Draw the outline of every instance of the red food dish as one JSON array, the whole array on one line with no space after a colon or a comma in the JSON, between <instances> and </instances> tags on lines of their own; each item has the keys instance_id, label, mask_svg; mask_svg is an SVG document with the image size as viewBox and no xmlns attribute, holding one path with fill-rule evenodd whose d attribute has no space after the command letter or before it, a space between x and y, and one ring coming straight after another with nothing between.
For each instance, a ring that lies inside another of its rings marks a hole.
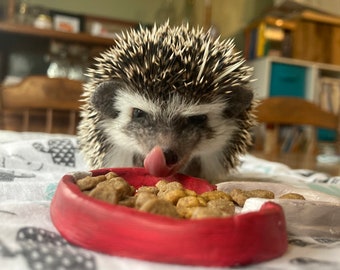
<instances>
[{"instance_id":1,"label":"red food dish","mask_svg":"<svg viewBox=\"0 0 340 270\"><path fill-rule=\"evenodd\" d=\"M110 204L90 197L82 193L75 183L74 175L66 175L61 179L52 202L50 210L52 221L63 237L70 242L85 248L108 254L159 262L191 265L214 266L226 266L243 265L265 261L281 256L287 250L287 238L285 221L283 212L280 206L269 202L264 204L259 211L240 214L226 218L209 218L197 220L189 220L177 219L148 213L123 206ZM160 178L148 175L144 168L120 168L118 169L104 169L92 171L94 176L113 171L137 188L143 185L155 185ZM178 174L171 178L166 179L170 181L175 180L182 183L185 187L200 193L217 188L204 180Z\"/></svg>"}]
</instances>

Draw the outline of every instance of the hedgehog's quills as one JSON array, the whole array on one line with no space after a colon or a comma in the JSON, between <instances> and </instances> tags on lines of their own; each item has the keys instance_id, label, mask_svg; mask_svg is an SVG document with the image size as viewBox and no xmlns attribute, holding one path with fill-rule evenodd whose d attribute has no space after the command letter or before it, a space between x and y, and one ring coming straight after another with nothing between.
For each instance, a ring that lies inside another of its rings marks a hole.
<instances>
[{"instance_id":1,"label":"hedgehog's quills","mask_svg":"<svg viewBox=\"0 0 340 270\"><path fill-rule=\"evenodd\" d=\"M89 81L85 84L83 97L85 104L82 108L82 120L79 126L80 147L91 168L143 166L153 175L164 176L178 172L200 177L216 182L223 180L230 170L237 165L239 155L244 154L252 141L248 130L255 124L252 112L254 105L253 92L248 88L252 70L245 65L240 53L234 51L233 40L214 40L200 28L191 29L188 25L172 27L167 23L158 27L156 25L151 29L141 27L137 30L131 30L122 34L117 40L114 46L96 58L96 67L88 70Z\"/></svg>"}]
</instances>

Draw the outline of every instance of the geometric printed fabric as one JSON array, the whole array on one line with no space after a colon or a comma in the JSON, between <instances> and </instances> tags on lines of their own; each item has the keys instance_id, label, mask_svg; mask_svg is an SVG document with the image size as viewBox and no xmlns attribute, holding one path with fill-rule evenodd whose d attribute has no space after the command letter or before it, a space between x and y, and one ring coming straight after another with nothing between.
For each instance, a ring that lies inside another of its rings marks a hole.
<instances>
[{"instance_id":1,"label":"geometric printed fabric","mask_svg":"<svg viewBox=\"0 0 340 270\"><path fill-rule=\"evenodd\" d=\"M73 145L71 140L67 139L52 139L48 140L48 148L46 148L40 143L33 143L33 147L37 150L42 152L51 154L52 159L54 164L56 164L71 167L75 167L75 151L76 147Z\"/></svg>"},{"instance_id":2,"label":"geometric printed fabric","mask_svg":"<svg viewBox=\"0 0 340 270\"><path fill-rule=\"evenodd\" d=\"M50 151L54 163L61 165L73 167L75 166L75 153L74 155L75 148L70 140L49 140L48 142L50 149L49 153Z\"/></svg>"}]
</instances>

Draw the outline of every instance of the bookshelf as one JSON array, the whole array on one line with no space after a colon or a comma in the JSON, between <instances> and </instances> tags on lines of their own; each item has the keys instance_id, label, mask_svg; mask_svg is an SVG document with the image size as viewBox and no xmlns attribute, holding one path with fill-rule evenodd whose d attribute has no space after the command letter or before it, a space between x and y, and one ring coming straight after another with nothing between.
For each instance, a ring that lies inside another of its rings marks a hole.
<instances>
[{"instance_id":1,"label":"bookshelf","mask_svg":"<svg viewBox=\"0 0 340 270\"><path fill-rule=\"evenodd\" d=\"M30 75L41 75L47 73L48 63L57 54L55 49L58 45L64 56L66 54L70 62L79 61L83 66L84 58L88 55L87 66L91 65L91 60L101 52L114 44L116 35L121 30L134 27L138 24L137 22L79 14L66 13L55 10L50 10L37 6L32 6L28 13L23 15L17 5L18 3L14 0L6 0L5 3L0 4L0 41L0 82L9 77L24 77ZM69 19L64 24L64 28L68 23L70 27L66 29L58 28L57 19L64 16ZM44 18L45 25L37 24L38 18ZM18 66L18 62L24 62L24 65Z\"/></svg>"},{"instance_id":2,"label":"bookshelf","mask_svg":"<svg viewBox=\"0 0 340 270\"><path fill-rule=\"evenodd\" d=\"M340 80L340 66L336 65L315 62L283 57L268 56L248 61L248 65L254 67L254 79L256 80L251 83L251 87L255 90L255 95L259 98L263 98L274 95L291 96L296 96L307 99L311 101L317 102L318 98L321 79L326 78ZM285 67L285 69L274 69L276 65ZM274 89L275 85L280 85L281 91ZM273 80L279 80L274 83ZM301 73L297 73L298 70Z\"/></svg>"},{"instance_id":3,"label":"bookshelf","mask_svg":"<svg viewBox=\"0 0 340 270\"><path fill-rule=\"evenodd\" d=\"M246 59L251 60L261 57L268 56L275 56L288 57L296 59L338 65L340 65L340 53L339 49L340 43L340 16L338 16L302 6L290 5L288 0L287 4L280 8L269 10L264 16L257 18L246 27L244 31L245 42L244 51L244 55Z\"/></svg>"},{"instance_id":4,"label":"bookshelf","mask_svg":"<svg viewBox=\"0 0 340 270\"><path fill-rule=\"evenodd\" d=\"M258 21L254 22L249 25L244 32L245 38L244 55L246 59L250 60L265 56L279 56L290 57L292 53L291 44L291 33L295 28L297 24L293 21L285 20L269 16L267 16Z\"/></svg>"},{"instance_id":5,"label":"bookshelf","mask_svg":"<svg viewBox=\"0 0 340 270\"><path fill-rule=\"evenodd\" d=\"M340 66L328 64L274 56L268 56L248 61L248 65L254 67L254 81L251 82L251 87L255 90L255 95L259 100L270 96L294 96L306 99L316 103L326 110L336 113L340 113ZM281 142L280 148L282 152L288 152L303 148L308 144L309 133L311 130L306 127L302 129L298 127L291 128L289 127L284 127L280 130ZM319 141L333 142L336 137L336 132L330 130L318 129L318 137ZM258 138L263 136L264 129L256 131L257 140L262 141Z\"/></svg>"},{"instance_id":6,"label":"bookshelf","mask_svg":"<svg viewBox=\"0 0 340 270\"><path fill-rule=\"evenodd\" d=\"M50 29L39 29L32 26L7 22L0 22L0 40L5 41L0 43L0 81L4 80L8 76L12 76L17 73L13 71L13 66L24 57L26 62L31 62L32 68L26 72L23 72L24 75L41 75L46 73L48 63L47 58L50 53L50 50L52 42L56 42L65 44L65 46L80 46L87 49L92 58L98 52L114 44L114 40L111 38L106 38L95 36L85 33L70 33L58 31Z\"/></svg>"}]
</instances>

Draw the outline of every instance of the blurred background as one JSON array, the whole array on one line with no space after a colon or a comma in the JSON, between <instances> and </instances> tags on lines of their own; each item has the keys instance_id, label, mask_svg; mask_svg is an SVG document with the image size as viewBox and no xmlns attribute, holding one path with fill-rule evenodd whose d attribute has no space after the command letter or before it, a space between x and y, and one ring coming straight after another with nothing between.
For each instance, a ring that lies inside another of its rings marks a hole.
<instances>
[{"instance_id":1,"label":"blurred background","mask_svg":"<svg viewBox=\"0 0 340 270\"><path fill-rule=\"evenodd\" d=\"M333 12L340 10L339 0L326 0L322 1L310 0L289 1L279 0L172 0L101 0L97 1L85 0L0 0L0 79L7 81L12 78L35 74L46 74L50 76L61 77L65 76L74 79L84 79L81 75L81 71L88 65L91 58L112 44L115 35L123 29L135 27L139 24L146 25L163 22L169 19L172 25L187 23L193 26L199 25L207 29L212 28L212 35L219 36L223 38L234 38L238 50L245 51L246 58L252 59L262 55L247 55L248 51L252 45L247 38L247 31L252 28L256 28L262 22L277 28L267 32L267 36L271 34L273 39L285 39L285 48L279 54L290 57L292 44L290 32L301 18L302 11L311 9L323 13L332 12L332 16L337 16ZM283 47L280 41L278 45L272 42L272 54L277 46ZM296 54L294 58L304 58ZM269 24L268 18L273 19ZM315 58L306 60L320 60Z\"/></svg>"},{"instance_id":2,"label":"blurred background","mask_svg":"<svg viewBox=\"0 0 340 270\"><path fill-rule=\"evenodd\" d=\"M141 1L137 0L101 0L97 1L87 0L60 0L56 1L50 0L0 0L0 11L1 20L0 31L0 79L4 80L7 76L14 77L21 77L26 75L46 73L52 76L66 76L77 79L83 79L79 73L86 60L85 55L91 57L101 50L109 46L116 33L123 29L140 24L149 25L155 23L161 23L169 19L171 25L177 25L186 22L194 26L198 25L208 28L213 28L212 34L220 35L224 38L235 37L238 46L241 50L243 46L243 29L254 19L273 6L273 0L263 0L259 1L247 0L145 0ZM75 34L73 36L60 34L53 31L62 31ZM37 32L28 27L45 30ZM76 68L71 62L77 62ZM85 38L84 33L91 36ZM54 30L48 34L47 30Z\"/></svg>"}]
</instances>

